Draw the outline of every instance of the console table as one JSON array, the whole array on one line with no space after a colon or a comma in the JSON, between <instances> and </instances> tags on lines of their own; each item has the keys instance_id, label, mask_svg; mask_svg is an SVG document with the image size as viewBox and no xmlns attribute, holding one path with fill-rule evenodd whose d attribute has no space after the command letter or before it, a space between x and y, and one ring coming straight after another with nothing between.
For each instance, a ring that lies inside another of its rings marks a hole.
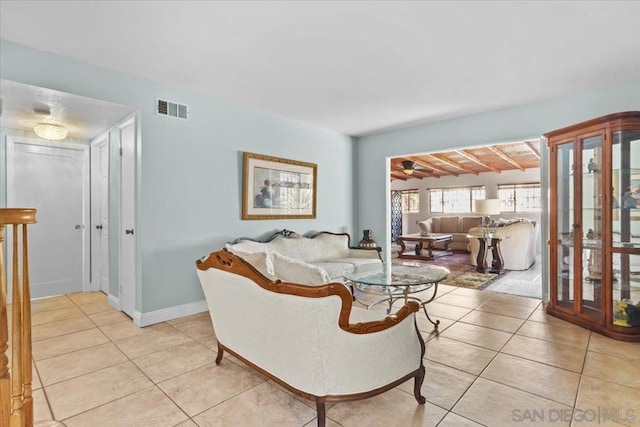
<instances>
[{"instance_id":1,"label":"console table","mask_svg":"<svg viewBox=\"0 0 640 427\"><path fill-rule=\"evenodd\" d=\"M500 248L500 243L504 237L499 237L491 235L485 236L469 236L469 238L475 238L479 240L479 251L477 257L477 266L476 271L480 273L495 273L499 274L503 272L504 262ZM491 250L492 256L491 268L488 267L487 262L487 254L489 250Z\"/></svg>"}]
</instances>

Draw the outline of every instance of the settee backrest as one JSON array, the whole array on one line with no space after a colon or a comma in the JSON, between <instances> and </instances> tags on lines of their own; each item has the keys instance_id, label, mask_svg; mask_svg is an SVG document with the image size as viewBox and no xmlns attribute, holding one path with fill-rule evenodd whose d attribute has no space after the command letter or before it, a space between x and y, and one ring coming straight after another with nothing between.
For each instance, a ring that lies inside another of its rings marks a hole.
<instances>
[{"instance_id":1,"label":"settee backrest","mask_svg":"<svg viewBox=\"0 0 640 427\"><path fill-rule=\"evenodd\" d=\"M422 222L421 229L423 232L434 233L466 233L471 228L479 226L482 220L482 217L474 216L443 216L439 217L432 217Z\"/></svg>"},{"instance_id":2,"label":"settee backrest","mask_svg":"<svg viewBox=\"0 0 640 427\"><path fill-rule=\"evenodd\" d=\"M304 391L316 393L324 385L311 375L304 379L304 373L311 373L322 364L322 359L327 351L326 331L337 329L342 300L337 294L321 298L310 298L274 292L263 288L247 277L213 268L197 271L206 299L217 339L240 356L273 375Z\"/></svg>"},{"instance_id":3,"label":"settee backrest","mask_svg":"<svg viewBox=\"0 0 640 427\"><path fill-rule=\"evenodd\" d=\"M335 234L322 232L312 238L303 237L297 234L293 234L288 237L278 236L267 242L257 242L250 240L240 240L236 243L226 246L231 251L235 250L252 253L261 251L270 250L291 258L300 260L309 263L317 262L330 259L345 258L349 257L349 236L346 234Z\"/></svg>"}]
</instances>

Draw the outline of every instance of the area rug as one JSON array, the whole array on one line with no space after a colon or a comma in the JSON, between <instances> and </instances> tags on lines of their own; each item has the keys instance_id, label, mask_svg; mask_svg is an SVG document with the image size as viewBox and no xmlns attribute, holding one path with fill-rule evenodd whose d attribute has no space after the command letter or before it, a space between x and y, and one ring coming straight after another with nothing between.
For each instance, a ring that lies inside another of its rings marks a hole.
<instances>
[{"instance_id":1,"label":"area rug","mask_svg":"<svg viewBox=\"0 0 640 427\"><path fill-rule=\"evenodd\" d=\"M477 289L485 285L487 285L496 278L499 276L496 274L486 274L475 272L467 272L457 276L449 278L439 283L446 285L469 288Z\"/></svg>"}]
</instances>

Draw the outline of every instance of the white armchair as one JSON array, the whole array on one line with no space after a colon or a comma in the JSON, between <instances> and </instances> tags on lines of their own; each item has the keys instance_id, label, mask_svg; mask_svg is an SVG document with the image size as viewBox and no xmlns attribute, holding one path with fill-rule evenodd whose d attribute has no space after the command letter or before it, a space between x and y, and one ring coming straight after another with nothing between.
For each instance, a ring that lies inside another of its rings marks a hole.
<instances>
[{"instance_id":1,"label":"white armchair","mask_svg":"<svg viewBox=\"0 0 640 427\"><path fill-rule=\"evenodd\" d=\"M224 350L298 395L315 401L318 415L318 426L325 426L325 402L363 399L384 392L414 377L414 395L419 404L424 404L425 398L419 393L426 372L422 360L425 350L424 342L416 327L415 314L419 308L416 302L410 302L395 313L386 317L352 306L352 295L344 284L336 283L314 286L271 281L242 259L223 249L197 262L197 272L205 294L218 344L216 363L220 364ZM371 320L372 316L381 318Z\"/></svg>"}]
</instances>

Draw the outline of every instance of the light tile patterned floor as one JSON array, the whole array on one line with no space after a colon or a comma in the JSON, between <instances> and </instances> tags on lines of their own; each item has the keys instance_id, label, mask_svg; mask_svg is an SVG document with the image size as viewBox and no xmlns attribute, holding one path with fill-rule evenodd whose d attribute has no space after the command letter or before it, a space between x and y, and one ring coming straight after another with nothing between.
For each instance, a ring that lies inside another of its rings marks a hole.
<instances>
[{"instance_id":1,"label":"light tile patterned floor","mask_svg":"<svg viewBox=\"0 0 640 427\"><path fill-rule=\"evenodd\" d=\"M426 342L426 380L422 389L428 404L419 406L413 398L411 381L381 395L366 400L328 405L327 426L466 426L547 425L560 426L611 425L640 425L640 344L615 341L546 315L538 300L490 292L441 286L438 299L430 307L430 314L442 321L438 335L421 312L416 320ZM229 356L219 367L215 366L216 340L207 312L140 329L132 325L131 320L107 305L105 294L83 293L34 301L34 400L37 420L58 419L70 426L315 426L316 420L314 403L294 396Z\"/></svg>"}]
</instances>

